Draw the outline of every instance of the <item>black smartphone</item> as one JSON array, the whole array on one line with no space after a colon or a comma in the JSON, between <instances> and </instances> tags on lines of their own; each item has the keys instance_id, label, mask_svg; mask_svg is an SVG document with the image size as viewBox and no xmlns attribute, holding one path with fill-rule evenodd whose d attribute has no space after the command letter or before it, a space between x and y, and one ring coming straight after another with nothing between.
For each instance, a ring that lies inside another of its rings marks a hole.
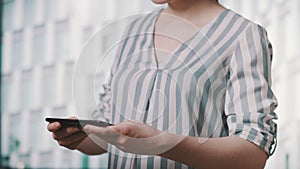
<instances>
[{"instance_id":1,"label":"black smartphone","mask_svg":"<svg viewBox=\"0 0 300 169\"><path fill-rule=\"evenodd\" d=\"M50 122L48 123L59 122L62 126L63 127L70 127L74 126L79 127L83 127L88 124L91 125L99 126L100 127L105 127L113 125L111 124L103 121L95 120L89 120L75 119L71 119L55 118L45 118L45 121Z\"/></svg>"}]
</instances>

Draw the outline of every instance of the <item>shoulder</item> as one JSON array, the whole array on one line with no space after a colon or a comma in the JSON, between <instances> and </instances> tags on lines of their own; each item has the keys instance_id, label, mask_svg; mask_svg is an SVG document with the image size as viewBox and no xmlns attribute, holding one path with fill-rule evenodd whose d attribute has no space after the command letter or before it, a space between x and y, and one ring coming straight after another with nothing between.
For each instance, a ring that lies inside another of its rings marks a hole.
<instances>
[{"instance_id":1,"label":"shoulder","mask_svg":"<svg viewBox=\"0 0 300 169\"><path fill-rule=\"evenodd\" d=\"M267 36L267 32L266 28L259 24L251 20L236 12L232 10L229 10L232 16L233 19L234 17L236 21L237 19L241 30L240 31L241 36L245 35L245 36L250 33L256 35L260 37L262 36L266 37Z\"/></svg>"},{"instance_id":2,"label":"shoulder","mask_svg":"<svg viewBox=\"0 0 300 169\"><path fill-rule=\"evenodd\" d=\"M128 20L126 25L127 25L125 33L128 34L134 33L147 31L152 30L149 28L152 28L154 26L155 22L156 19L159 14L160 11L158 10L154 10L156 11L150 12L141 13L130 16L130 17Z\"/></svg>"}]
</instances>

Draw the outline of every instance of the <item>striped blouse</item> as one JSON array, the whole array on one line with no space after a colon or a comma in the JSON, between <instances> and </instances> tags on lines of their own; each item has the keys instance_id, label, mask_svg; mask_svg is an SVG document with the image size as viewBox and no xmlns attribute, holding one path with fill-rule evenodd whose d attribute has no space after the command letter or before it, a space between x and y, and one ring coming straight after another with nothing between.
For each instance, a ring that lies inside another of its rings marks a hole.
<instances>
[{"instance_id":1,"label":"striped blouse","mask_svg":"<svg viewBox=\"0 0 300 169\"><path fill-rule=\"evenodd\" d=\"M154 52L154 32L156 20L161 11L155 12L141 16L133 20L126 31L125 35L120 44L111 72L111 78L108 84L104 85L105 92L100 95L100 111L108 114L111 123L117 123L129 120L138 120L160 130L185 136L203 137L208 138L217 137L236 136L254 143L270 155L276 138L277 126L273 120L278 118L273 111L277 105L276 99L270 87L271 83L271 71L272 48L267 38L266 31L260 26L250 21L227 8L211 22L203 27L178 47L170 57L159 63L156 62ZM184 164L157 156L137 155L123 152L114 146L109 144L109 168L192 168Z\"/></svg>"}]
</instances>

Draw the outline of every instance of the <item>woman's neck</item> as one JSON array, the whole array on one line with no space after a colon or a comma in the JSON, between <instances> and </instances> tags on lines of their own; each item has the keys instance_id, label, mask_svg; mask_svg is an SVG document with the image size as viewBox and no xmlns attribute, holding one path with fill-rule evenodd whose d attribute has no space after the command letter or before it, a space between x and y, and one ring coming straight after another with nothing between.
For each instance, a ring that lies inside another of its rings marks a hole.
<instances>
[{"instance_id":1,"label":"woman's neck","mask_svg":"<svg viewBox=\"0 0 300 169\"><path fill-rule=\"evenodd\" d=\"M171 0L168 4L171 9L177 11L185 11L196 8L205 8L205 7L218 4L218 2L214 0Z\"/></svg>"},{"instance_id":2,"label":"woman's neck","mask_svg":"<svg viewBox=\"0 0 300 169\"><path fill-rule=\"evenodd\" d=\"M213 0L173 0L168 3L168 7L163 11L165 13L177 16L183 18L192 22L194 22L194 24L198 25L198 24L201 26L202 23L195 23L199 21L205 23L206 19L210 19L217 15L224 10L224 7L220 5L217 1Z\"/></svg>"}]
</instances>

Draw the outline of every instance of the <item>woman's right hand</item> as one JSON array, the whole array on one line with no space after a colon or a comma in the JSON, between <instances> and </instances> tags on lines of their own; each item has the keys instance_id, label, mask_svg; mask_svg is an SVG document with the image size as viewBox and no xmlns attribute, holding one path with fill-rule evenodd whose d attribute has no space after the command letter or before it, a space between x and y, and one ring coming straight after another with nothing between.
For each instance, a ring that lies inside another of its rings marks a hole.
<instances>
[{"instance_id":1,"label":"woman's right hand","mask_svg":"<svg viewBox=\"0 0 300 169\"><path fill-rule=\"evenodd\" d=\"M83 128L76 127L72 127L62 128L61 124L58 122L52 122L54 123L49 123L47 127L48 131L52 132L52 137L57 141L59 145L67 148L73 150L77 149L78 150L82 152L90 155L101 154L107 151L104 150L104 149L99 146L99 142L102 142L101 145L106 144L101 140L97 140L97 144L89 137L87 135L82 129ZM75 117L71 117L68 119L78 119Z\"/></svg>"},{"instance_id":2,"label":"woman's right hand","mask_svg":"<svg viewBox=\"0 0 300 169\"><path fill-rule=\"evenodd\" d=\"M61 124L58 122L48 123L47 129L51 132L52 132L52 137L57 141L60 146L63 146L69 149L73 150L77 148L83 140L87 138L87 135L78 127L72 127L62 128ZM71 117L68 119L76 119L75 117Z\"/></svg>"}]
</instances>

